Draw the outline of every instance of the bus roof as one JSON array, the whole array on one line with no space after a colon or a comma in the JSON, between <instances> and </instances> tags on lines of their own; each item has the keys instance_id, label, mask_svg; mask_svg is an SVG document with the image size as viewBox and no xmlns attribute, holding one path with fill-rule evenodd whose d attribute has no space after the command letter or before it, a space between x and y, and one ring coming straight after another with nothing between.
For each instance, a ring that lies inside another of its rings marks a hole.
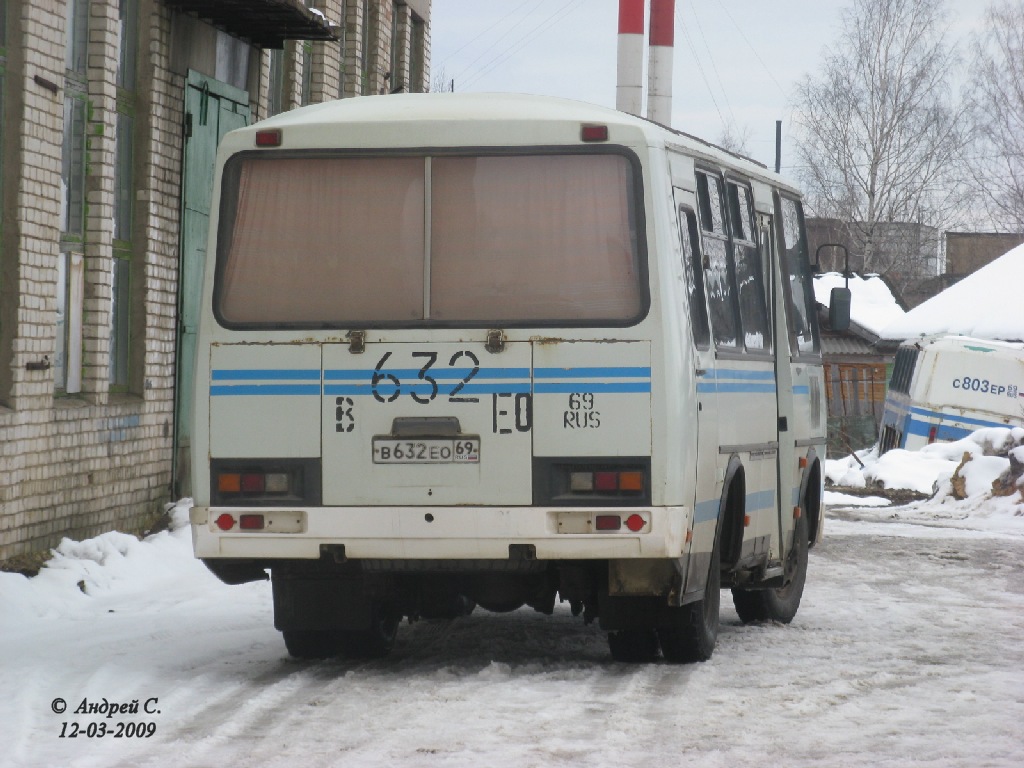
<instances>
[{"instance_id":1,"label":"bus roof","mask_svg":"<svg viewBox=\"0 0 1024 768\"><path fill-rule=\"evenodd\" d=\"M353 126L387 123L405 124L405 143L409 144L409 124L417 124L427 134L445 124L450 125L467 121L490 124L499 129L495 136L508 135L500 129L516 128L519 136L530 134L522 128L527 123L533 126L571 126L576 141L580 123L607 124L614 134L633 136L652 146L668 145L690 154L728 165L751 175L772 180L777 185L796 193L796 188L758 162L686 133L662 126L646 119L605 107L559 97L504 93L433 93L428 94L398 94L347 98L311 105L282 113L239 130L245 135L263 129L279 128L286 132L291 128L302 129L333 126L343 123ZM477 146L492 145L477 131ZM456 143L467 143L456 135L451 138Z\"/></svg>"}]
</instances>

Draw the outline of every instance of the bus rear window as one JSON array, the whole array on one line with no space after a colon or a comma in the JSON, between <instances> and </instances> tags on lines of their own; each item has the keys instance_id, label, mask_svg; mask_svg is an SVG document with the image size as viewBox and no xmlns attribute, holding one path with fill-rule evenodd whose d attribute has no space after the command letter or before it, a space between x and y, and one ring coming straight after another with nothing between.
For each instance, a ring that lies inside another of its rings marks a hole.
<instances>
[{"instance_id":1,"label":"bus rear window","mask_svg":"<svg viewBox=\"0 0 1024 768\"><path fill-rule=\"evenodd\" d=\"M242 155L229 162L224 178L214 312L229 327L313 327L600 324L625 325L638 321L645 311L635 174L625 155L583 153L484 156L352 157Z\"/></svg>"}]
</instances>

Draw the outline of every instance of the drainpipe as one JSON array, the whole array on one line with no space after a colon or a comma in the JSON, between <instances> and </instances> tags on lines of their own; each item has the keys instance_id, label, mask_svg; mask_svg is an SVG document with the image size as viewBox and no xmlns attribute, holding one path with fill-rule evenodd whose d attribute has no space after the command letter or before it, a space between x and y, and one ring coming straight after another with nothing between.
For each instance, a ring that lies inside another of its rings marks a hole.
<instances>
[{"instance_id":1,"label":"drainpipe","mask_svg":"<svg viewBox=\"0 0 1024 768\"><path fill-rule=\"evenodd\" d=\"M642 109L643 83L644 15L645 0L619 0L616 108L621 111L640 116Z\"/></svg>"},{"instance_id":2,"label":"drainpipe","mask_svg":"<svg viewBox=\"0 0 1024 768\"><path fill-rule=\"evenodd\" d=\"M650 120L669 127L671 121L672 99L672 80L675 0L651 0L651 13L649 37L648 94L647 116Z\"/></svg>"}]
</instances>

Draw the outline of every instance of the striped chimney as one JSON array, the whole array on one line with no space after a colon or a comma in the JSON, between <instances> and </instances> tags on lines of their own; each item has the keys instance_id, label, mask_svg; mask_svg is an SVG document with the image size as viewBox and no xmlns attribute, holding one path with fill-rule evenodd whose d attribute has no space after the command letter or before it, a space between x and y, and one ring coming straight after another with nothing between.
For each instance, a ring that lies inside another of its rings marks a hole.
<instances>
[{"instance_id":1,"label":"striped chimney","mask_svg":"<svg viewBox=\"0 0 1024 768\"><path fill-rule=\"evenodd\" d=\"M671 122L675 0L651 0L651 12L649 38L648 85L647 118L662 125L669 126Z\"/></svg>"},{"instance_id":2,"label":"striped chimney","mask_svg":"<svg viewBox=\"0 0 1024 768\"><path fill-rule=\"evenodd\" d=\"M644 20L645 0L619 0L616 108L621 111L640 116L642 111L643 85Z\"/></svg>"}]
</instances>

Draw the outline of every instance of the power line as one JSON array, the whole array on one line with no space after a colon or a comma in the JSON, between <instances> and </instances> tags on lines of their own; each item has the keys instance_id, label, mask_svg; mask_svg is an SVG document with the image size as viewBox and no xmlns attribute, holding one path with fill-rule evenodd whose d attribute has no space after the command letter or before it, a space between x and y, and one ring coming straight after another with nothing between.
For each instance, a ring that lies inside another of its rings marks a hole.
<instances>
[{"instance_id":1,"label":"power line","mask_svg":"<svg viewBox=\"0 0 1024 768\"><path fill-rule=\"evenodd\" d=\"M714 53L708 43L702 26L693 6L691 5L690 9L691 13L691 17L694 21L708 55L708 58L716 80L717 80L719 90L726 104L726 108L730 113L732 125L737 125L738 123L732 109L728 98L728 94L722 82L721 77L716 64ZM677 13L676 22L677 26L681 23ZM723 123L727 122L723 119ZM683 28L685 31L685 24Z\"/></svg>"},{"instance_id":2,"label":"power line","mask_svg":"<svg viewBox=\"0 0 1024 768\"><path fill-rule=\"evenodd\" d=\"M542 6L545 0L539 0L534 6L515 22L510 26L486 49L479 55L467 64L463 68L457 75L459 79L468 72L478 62L493 53L495 47L533 14L537 10Z\"/></svg>"},{"instance_id":3,"label":"power line","mask_svg":"<svg viewBox=\"0 0 1024 768\"><path fill-rule=\"evenodd\" d=\"M448 55L445 60L440 63L441 69L450 60L474 43L479 42L492 30L504 22L528 4L535 0L523 0L517 7L507 13L453 52Z\"/></svg>"},{"instance_id":4,"label":"power line","mask_svg":"<svg viewBox=\"0 0 1024 768\"><path fill-rule=\"evenodd\" d=\"M504 51L498 54L478 72L470 76L464 87L469 87L503 63L520 50L531 40L538 31L549 28L562 18L568 15L582 4L583 0L567 0L560 8L543 20L515 42Z\"/></svg>"},{"instance_id":5,"label":"power line","mask_svg":"<svg viewBox=\"0 0 1024 768\"><path fill-rule=\"evenodd\" d=\"M725 4L718 0L718 3L727 16L746 43L762 67L772 80L783 96L788 98L788 94L776 78L773 72L767 66L761 57L758 52L730 12Z\"/></svg>"}]
</instances>

